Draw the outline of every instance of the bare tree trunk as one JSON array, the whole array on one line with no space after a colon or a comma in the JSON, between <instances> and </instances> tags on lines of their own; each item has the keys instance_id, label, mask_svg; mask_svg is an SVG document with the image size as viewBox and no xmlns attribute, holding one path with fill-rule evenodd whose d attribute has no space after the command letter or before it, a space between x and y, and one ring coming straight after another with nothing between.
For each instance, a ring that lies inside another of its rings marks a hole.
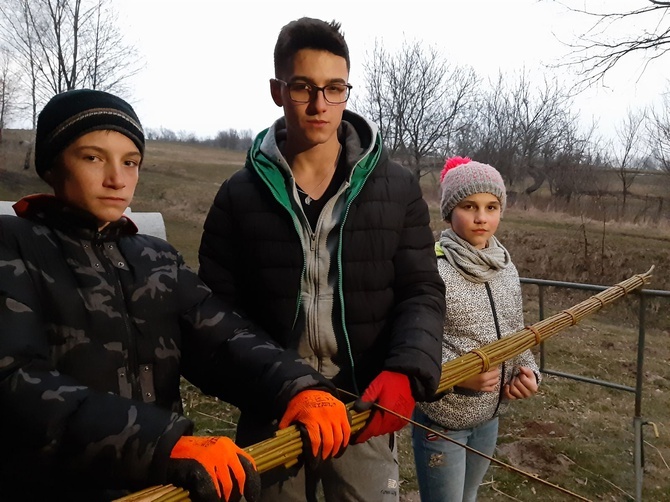
<instances>
[{"instance_id":1,"label":"bare tree trunk","mask_svg":"<svg viewBox=\"0 0 670 502\"><path fill-rule=\"evenodd\" d=\"M525 193L529 195L538 190L542 185L546 179L546 174L535 166L533 165L529 165L528 174L533 178L533 182L530 186L525 189Z\"/></svg>"}]
</instances>

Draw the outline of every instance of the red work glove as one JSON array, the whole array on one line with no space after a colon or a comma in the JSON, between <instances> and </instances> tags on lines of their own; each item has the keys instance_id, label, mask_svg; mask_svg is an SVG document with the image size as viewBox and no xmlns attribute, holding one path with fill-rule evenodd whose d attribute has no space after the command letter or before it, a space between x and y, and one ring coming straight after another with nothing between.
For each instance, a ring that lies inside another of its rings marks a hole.
<instances>
[{"instance_id":1,"label":"red work glove","mask_svg":"<svg viewBox=\"0 0 670 502\"><path fill-rule=\"evenodd\" d=\"M253 459L250 455L240 448L228 437L204 436L182 436L173 447L168 464L167 480L172 483L188 490L192 500L202 502L239 501L243 493L248 501L259 500L260 478Z\"/></svg>"},{"instance_id":2,"label":"red work glove","mask_svg":"<svg viewBox=\"0 0 670 502\"><path fill-rule=\"evenodd\" d=\"M392 414L382 411L377 408L373 409L367 423L354 439L354 443L363 443L372 437L386 434L400 430L408 423L407 418L411 417L415 404L412 394L408 377L403 374L390 371L382 371L369 385L362 396L354 404L354 409L359 412L372 408L375 403L406 418L404 420Z\"/></svg>"},{"instance_id":3,"label":"red work glove","mask_svg":"<svg viewBox=\"0 0 670 502\"><path fill-rule=\"evenodd\" d=\"M295 422L300 423L306 430L311 446L312 456L317 460L319 456L324 460L341 452L348 445L351 431L348 414L344 403L327 392L318 390L303 390L292 398L279 424L279 429L285 428Z\"/></svg>"}]
</instances>

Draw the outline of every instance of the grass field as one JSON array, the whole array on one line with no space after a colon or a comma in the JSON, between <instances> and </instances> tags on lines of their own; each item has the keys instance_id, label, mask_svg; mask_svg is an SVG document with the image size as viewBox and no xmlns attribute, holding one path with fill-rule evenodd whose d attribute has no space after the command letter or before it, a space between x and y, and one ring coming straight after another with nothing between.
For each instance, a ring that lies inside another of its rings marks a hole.
<instances>
[{"instance_id":1,"label":"grass field","mask_svg":"<svg viewBox=\"0 0 670 502\"><path fill-rule=\"evenodd\" d=\"M504 216L498 236L511 253L522 277L527 277L603 285L611 285L656 266L650 289L670 290L670 197L670 175L650 175L637 177L624 219L613 219L620 211L620 200L614 195L599 198L575 197L569 203L551 197L546 189L529 196L518 196ZM632 393L546 375L537 397L512 404L502 419L497 458L591 500L616 501L634 500L635 476L633 459L635 399ZM190 265L197 268L197 250L204 218L221 181L243 165L244 153L199 146L149 142L136 198L132 205L133 211L159 211L164 215L168 238L183 254ZM637 297L623 299L545 343L547 367L556 370L633 387L637 373ZM646 343L641 414L644 420L655 424L644 426L645 459L643 501L670 501L670 312L667 299L650 300L646 312ZM22 170L27 146L19 141L28 139L26 132L8 131L0 148L0 200L15 200L22 195L48 190L32 170ZM548 501L571 500L570 496L499 466L492 466L480 492L481 501L505 500ZM201 431L214 434L234 434L236 409L205 396L184 382L184 406ZM408 427L401 432L401 460L403 500L418 501ZM593 293L548 289L545 296L547 316L584 299ZM424 194L431 207L435 233L445 227L439 220L435 177L424 177ZM524 285L526 322L538 321L538 289L532 285Z\"/></svg>"}]
</instances>

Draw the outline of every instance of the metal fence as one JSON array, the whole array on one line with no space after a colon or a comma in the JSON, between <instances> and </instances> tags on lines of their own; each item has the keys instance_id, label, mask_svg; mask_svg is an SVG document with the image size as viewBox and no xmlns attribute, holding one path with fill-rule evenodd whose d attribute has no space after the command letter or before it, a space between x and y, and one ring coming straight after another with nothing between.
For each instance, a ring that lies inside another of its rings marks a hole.
<instances>
[{"instance_id":1,"label":"metal fence","mask_svg":"<svg viewBox=\"0 0 670 502\"><path fill-rule=\"evenodd\" d=\"M642 289L634 291L631 295L637 297L638 307L637 325L638 330L636 382L634 387L628 386L613 382L591 378L554 370L549 368L544 343L540 343L540 369L543 373L586 383L593 384L635 394L635 401L633 421L634 443L635 495L635 501L642 501L642 496L644 457L643 426L651 424L642 417L642 394L644 378L645 341L647 318L647 306L650 298L670 298L670 291ZM527 278L521 278L521 284L538 285L539 320L545 319L545 290L550 287L555 288L582 290L598 292L605 290L608 286Z\"/></svg>"}]
</instances>

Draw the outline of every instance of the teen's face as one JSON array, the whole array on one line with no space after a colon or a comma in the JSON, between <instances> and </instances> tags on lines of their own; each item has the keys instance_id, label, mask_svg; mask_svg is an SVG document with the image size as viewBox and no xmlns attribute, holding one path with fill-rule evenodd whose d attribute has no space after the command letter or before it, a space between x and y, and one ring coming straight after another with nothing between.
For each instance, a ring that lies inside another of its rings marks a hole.
<instances>
[{"instance_id":1,"label":"teen's face","mask_svg":"<svg viewBox=\"0 0 670 502\"><path fill-rule=\"evenodd\" d=\"M287 140L299 149L307 149L317 145L326 143L336 137L337 130L341 122L346 103L332 104L326 102L323 92L315 92L308 103L297 103L291 100L287 86L273 79L271 83L271 90L273 99L277 105L283 107L288 136ZM302 82L321 87L334 83L344 84L348 82L348 71L345 59L327 51L308 49L302 49L296 53L293 62L293 70L289 74L280 76L287 83Z\"/></svg>"},{"instance_id":2,"label":"teen's face","mask_svg":"<svg viewBox=\"0 0 670 502\"><path fill-rule=\"evenodd\" d=\"M100 230L109 223L118 220L131 202L138 180L141 155L134 143L127 136L115 131L95 131L81 136L61 153L59 162L49 174L49 181L56 197L90 213L97 218Z\"/></svg>"},{"instance_id":3,"label":"teen's face","mask_svg":"<svg viewBox=\"0 0 670 502\"><path fill-rule=\"evenodd\" d=\"M463 199L453 210L451 216L451 227L458 236L465 240L477 249L481 249L485 248L490 237L494 235L498 227L501 216L501 205L496 196L488 193L477 193Z\"/></svg>"}]
</instances>

